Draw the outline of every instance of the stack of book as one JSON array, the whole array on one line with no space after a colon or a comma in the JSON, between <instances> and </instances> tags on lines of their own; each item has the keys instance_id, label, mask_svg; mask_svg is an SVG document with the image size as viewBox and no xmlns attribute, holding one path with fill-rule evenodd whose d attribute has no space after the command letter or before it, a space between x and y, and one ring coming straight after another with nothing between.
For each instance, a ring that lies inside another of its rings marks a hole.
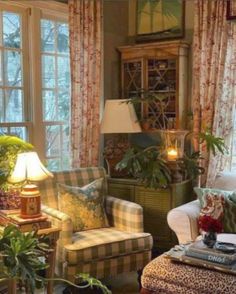
<instances>
[{"instance_id":1,"label":"stack of book","mask_svg":"<svg viewBox=\"0 0 236 294\"><path fill-rule=\"evenodd\" d=\"M185 251L185 257L189 257L189 258L201 260L204 262L219 265L223 267L230 268L234 267L236 264L236 254L235 252L227 253L221 251L213 248L209 248L201 241L197 241L190 245L189 245Z\"/></svg>"},{"instance_id":2,"label":"stack of book","mask_svg":"<svg viewBox=\"0 0 236 294\"><path fill-rule=\"evenodd\" d=\"M0 210L0 225L5 226L10 225L14 225L18 227L22 232L27 232L35 230L43 229L51 227L51 223L48 219L46 215L43 215L39 217L35 218L28 219L24 219L20 217L20 210L18 209L16 210Z\"/></svg>"}]
</instances>

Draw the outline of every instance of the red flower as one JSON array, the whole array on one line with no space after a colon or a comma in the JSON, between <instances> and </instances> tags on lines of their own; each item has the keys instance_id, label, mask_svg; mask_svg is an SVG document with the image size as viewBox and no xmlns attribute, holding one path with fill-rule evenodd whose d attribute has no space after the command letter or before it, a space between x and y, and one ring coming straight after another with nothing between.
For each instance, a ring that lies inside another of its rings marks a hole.
<instances>
[{"instance_id":1,"label":"red flower","mask_svg":"<svg viewBox=\"0 0 236 294\"><path fill-rule=\"evenodd\" d=\"M223 231L223 227L221 222L217 219L211 218L213 217L206 215L202 215L204 216L200 216L198 221L199 225L199 228L206 232L214 232L219 233Z\"/></svg>"}]
</instances>

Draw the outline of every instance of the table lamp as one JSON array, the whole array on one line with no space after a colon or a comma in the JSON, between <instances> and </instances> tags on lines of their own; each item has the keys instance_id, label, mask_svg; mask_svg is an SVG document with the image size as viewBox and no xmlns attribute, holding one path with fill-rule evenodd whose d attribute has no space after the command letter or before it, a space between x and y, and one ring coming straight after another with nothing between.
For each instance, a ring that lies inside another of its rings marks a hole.
<instances>
[{"instance_id":1,"label":"table lamp","mask_svg":"<svg viewBox=\"0 0 236 294\"><path fill-rule=\"evenodd\" d=\"M109 100L106 100L104 113L103 116L101 123L101 133L135 133L142 132L140 125L137 118L135 110L132 104L130 103L126 103L129 101L126 99L113 99Z\"/></svg>"},{"instance_id":2,"label":"table lamp","mask_svg":"<svg viewBox=\"0 0 236 294\"><path fill-rule=\"evenodd\" d=\"M53 177L53 174L48 171L41 162L36 152L26 152L18 154L16 162L15 167L12 174L7 180L11 183L24 183L21 192L21 217L26 219L29 218L36 218L41 216L41 204L40 195L38 187L35 183L36 182L44 180L49 177Z\"/></svg>"},{"instance_id":3,"label":"table lamp","mask_svg":"<svg viewBox=\"0 0 236 294\"><path fill-rule=\"evenodd\" d=\"M111 100L106 100L105 107L100 129L103 134L121 134L136 133L143 132L138 121L136 113L133 104L128 103L129 99L109 99ZM105 146L104 150L110 150L110 154L112 158L107 159L110 155L104 156L107 163L108 169L108 174L111 176L121 176L119 172L115 170L115 166L122 158L124 153L129 145L128 140L124 140L121 135L120 135L118 139L114 138L111 140L109 140ZM108 145L113 141L111 146Z\"/></svg>"}]
</instances>

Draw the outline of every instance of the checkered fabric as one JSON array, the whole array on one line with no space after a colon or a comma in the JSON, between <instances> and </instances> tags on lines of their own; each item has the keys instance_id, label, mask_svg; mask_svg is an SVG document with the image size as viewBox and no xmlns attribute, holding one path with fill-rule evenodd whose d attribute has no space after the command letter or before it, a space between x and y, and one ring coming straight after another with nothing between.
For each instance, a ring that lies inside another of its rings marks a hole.
<instances>
[{"instance_id":1,"label":"checkered fabric","mask_svg":"<svg viewBox=\"0 0 236 294\"><path fill-rule=\"evenodd\" d=\"M76 265L71 265L65 264L63 270L63 276L67 279L71 281L75 281L75 275L79 273L88 273L92 276L101 279L105 277L114 276L121 273L127 272L136 271L143 268L147 264L148 264L151 259L151 251L143 251L145 252L134 254L126 255L108 259L86 263L80 263Z\"/></svg>"},{"instance_id":2,"label":"checkered fabric","mask_svg":"<svg viewBox=\"0 0 236 294\"><path fill-rule=\"evenodd\" d=\"M105 206L106 204L106 211L110 225L116 227L117 229L129 232L143 232L143 210L141 206L137 204L109 196L107 196Z\"/></svg>"},{"instance_id":3,"label":"checkered fabric","mask_svg":"<svg viewBox=\"0 0 236 294\"><path fill-rule=\"evenodd\" d=\"M62 272L62 264L64 260L63 254L64 250L64 245L66 244L70 244L72 241L73 230L73 226L71 218L64 213L57 210L44 205L43 204L41 210L48 215L48 217L52 224L53 225L57 227L61 230L59 236L59 238L57 242L56 260L57 262L56 266L57 270L56 271L60 273Z\"/></svg>"},{"instance_id":4,"label":"checkered fabric","mask_svg":"<svg viewBox=\"0 0 236 294\"><path fill-rule=\"evenodd\" d=\"M63 275L67 278L73 280L76 273L81 272L88 273L99 278L110 276L127 271L136 270L146 265L150 260L150 255L152 244L152 238L150 234L143 233L143 214L142 207L137 204L115 198L110 196L106 196L105 201L105 207L111 228L106 228L73 233L73 228L71 218L58 210L57 199L57 182L73 186L83 186L99 178L105 178L104 193L107 194L107 188L106 173L103 167L93 167L55 173L53 178L40 183L40 188L43 205L41 210L48 215L53 224L61 229L57 249L56 272L59 276Z\"/></svg>"},{"instance_id":5,"label":"checkered fabric","mask_svg":"<svg viewBox=\"0 0 236 294\"><path fill-rule=\"evenodd\" d=\"M71 186L83 187L85 185L99 178L104 178L104 192L106 195L107 189L107 183L106 178L107 178L105 169L102 167L91 167L87 168L83 168L71 170L70 171L54 172L54 178L50 178L46 180L39 183L39 189L41 193L42 203L52 208L58 209L57 192L57 183L65 184Z\"/></svg>"},{"instance_id":6,"label":"checkered fabric","mask_svg":"<svg viewBox=\"0 0 236 294\"><path fill-rule=\"evenodd\" d=\"M73 243L64 246L65 252L65 259L69 265L74 264L108 258L117 257L117 256L131 254L147 250L151 250L152 246L152 237L147 233L130 233L118 230L114 228L104 228L100 229L97 229L75 233L73 236Z\"/></svg>"}]
</instances>

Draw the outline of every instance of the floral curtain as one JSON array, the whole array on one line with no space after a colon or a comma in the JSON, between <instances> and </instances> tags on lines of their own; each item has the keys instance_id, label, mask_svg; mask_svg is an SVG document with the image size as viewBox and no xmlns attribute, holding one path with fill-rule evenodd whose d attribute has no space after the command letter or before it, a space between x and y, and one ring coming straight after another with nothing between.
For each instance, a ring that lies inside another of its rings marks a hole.
<instances>
[{"instance_id":1,"label":"floral curtain","mask_svg":"<svg viewBox=\"0 0 236 294\"><path fill-rule=\"evenodd\" d=\"M102 0L69 0L69 19L70 41L71 74L72 78L72 96L71 119L71 133L72 155L72 163L73 167L97 166L99 157L99 114L101 90L101 68L102 46Z\"/></svg>"},{"instance_id":2,"label":"floral curtain","mask_svg":"<svg viewBox=\"0 0 236 294\"><path fill-rule=\"evenodd\" d=\"M196 0L194 4L194 13L195 17L194 22L193 59L193 94L192 99L193 103L194 123L194 132L210 130L214 135L224 138L230 149L231 146L230 137L233 125L234 98L233 93L235 90L235 83L236 39L236 29L233 23L226 20L226 1L216 0L210 1L200 0ZM204 158L202 165L206 170L205 177L201 181L208 186L212 185L218 172L224 168L228 158L218 154L215 156L207 154L206 146L202 145L200 151Z\"/></svg>"}]
</instances>

